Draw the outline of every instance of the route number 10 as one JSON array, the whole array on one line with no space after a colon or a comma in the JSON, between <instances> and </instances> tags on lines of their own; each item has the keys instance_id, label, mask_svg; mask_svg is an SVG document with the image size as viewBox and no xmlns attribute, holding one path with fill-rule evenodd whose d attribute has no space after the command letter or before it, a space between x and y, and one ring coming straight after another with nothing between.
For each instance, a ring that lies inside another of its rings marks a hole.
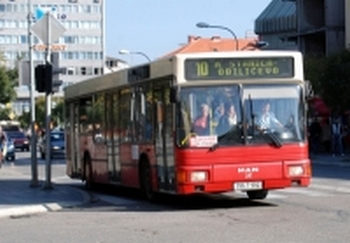
<instances>
[{"instance_id":1,"label":"route number 10","mask_svg":"<svg viewBox=\"0 0 350 243\"><path fill-rule=\"evenodd\" d=\"M197 74L197 76L202 77L208 76L209 72L209 67L207 62L202 61L200 62L196 62Z\"/></svg>"}]
</instances>

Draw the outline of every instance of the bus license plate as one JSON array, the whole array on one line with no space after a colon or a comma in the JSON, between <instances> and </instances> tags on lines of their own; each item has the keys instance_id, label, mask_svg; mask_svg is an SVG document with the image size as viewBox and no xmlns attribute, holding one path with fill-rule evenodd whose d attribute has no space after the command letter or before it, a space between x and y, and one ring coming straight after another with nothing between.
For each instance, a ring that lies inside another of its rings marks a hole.
<instances>
[{"instance_id":1,"label":"bus license plate","mask_svg":"<svg viewBox=\"0 0 350 243\"><path fill-rule=\"evenodd\" d=\"M262 189L262 182L260 181L256 181L252 182L240 182L234 183L234 190L246 191L249 190L258 190Z\"/></svg>"}]
</instances>

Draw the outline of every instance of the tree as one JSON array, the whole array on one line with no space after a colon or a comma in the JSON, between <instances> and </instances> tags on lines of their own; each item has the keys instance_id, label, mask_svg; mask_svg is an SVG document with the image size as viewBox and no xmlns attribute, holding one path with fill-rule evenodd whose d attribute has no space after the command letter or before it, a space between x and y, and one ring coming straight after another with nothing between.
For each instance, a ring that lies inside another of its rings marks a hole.
<instances>
[{"instance_id":1,"label":"tree","mask_svg":"<svg viewBox=\"0 0 350 243\"><path fill-rule=\"evenodd\" d=\"M349 109L350 99L350 50L345 50L341 52L331 55L326 58L325 65L323 70L323 74L320 78L322 85L321 96L324 100L326 104L335 109L345 110Z\"/></svg>"},{"instance_id":2,"label":"tree","mask_svg":"<svg viewBox=\"0 0 350 243\"><path fill-rule=\"evenodd\" d=\"M0 67L0 102L1 104L5 104L10 102L14 100L16 96L16 93L14 89L15 85L14 81L9 78L8 71L5 67Z\"/></svg>"},{"instance_id":3,"label":"tree","mask_svg":"<svg viewBox=\"0 0 350 243\"><path fill-rule=\"evenodd\" d=\"M305 76L306 80L310 81L311 82L314 93L320 95L322 92L322 76L324 76L325 65L326 61L326 57L322 56L307 55L309 56L305 56L304 60Z\"/></svg>"},{"instance_id":4,"label":"tree","mask_svg":"<svg viewBox=\"0 0 350 243\"><path fill-rule=\"evenodd\" d=\"M51 119L53 123L57 125L61 125L63 123L64 119L64 102L62 98L57 98L53 100L56 104L54 108L53 106Z\"/></svg>"},{"instance_id":5,"label":"tree","mask_svg":"<svg viewBox=\"0 0 350 243\"><path fill-rule=\"evenodd\" d=\"M64 114L63 112L64 102L62 98L55 97L52 99L52 103L56 103L55 107L51 109L51 120L53 124L55 124L60 125L64 120ZM46 124L45 98L44 97L40 97L36 99L35 106L36 116L35 120L39 127L45 128ZM24 112L18 119L23 127L29 127L30 125L30 118L31 120L30 112Z\"/></svg>"}]
</instances>

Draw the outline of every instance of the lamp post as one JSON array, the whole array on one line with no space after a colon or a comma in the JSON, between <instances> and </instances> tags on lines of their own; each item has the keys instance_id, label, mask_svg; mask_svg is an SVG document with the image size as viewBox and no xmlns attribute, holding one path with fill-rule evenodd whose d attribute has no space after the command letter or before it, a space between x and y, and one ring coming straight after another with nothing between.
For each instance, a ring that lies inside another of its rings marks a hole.
<instances>
[{"instance_id":1,"label":"lamp post","mask_svg":"<svg viewBox=\"0 0 350 243\"><path fill-rule=\"evenodd\" d=\"M199 28L216 28L225 30L231 33L235 40L236 44L235 48L236 48L237 51L239 47L238 46L238 40L236 34L229 28L224 26L218 25L211 25L207 23L203 22L200 22L195 25Z\"/></svg>"},{"instance_id":2,"label":"lamp post","mask_svg":"<svg viewBox=\"0 0 350 243\"><path fill-rule=\"evenodd\" d=\"M151 62L151 59L144 53L140 51L131 51L124 49L123 49L119 51L119 54L123 54L121 55L128 54L135 54L144 56L148 61L149 62Z\"/></svg>"}]
</instances>

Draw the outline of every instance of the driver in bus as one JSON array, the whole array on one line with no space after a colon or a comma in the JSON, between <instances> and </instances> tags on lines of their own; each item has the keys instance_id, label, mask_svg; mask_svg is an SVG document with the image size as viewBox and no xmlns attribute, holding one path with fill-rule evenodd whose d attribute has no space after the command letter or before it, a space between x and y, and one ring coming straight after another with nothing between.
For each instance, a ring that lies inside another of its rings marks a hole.
<instances>
[{"instance_id":1,"label":"driver in bus","mask_svg":"<svg viewBox=\"0 0 350 243\"><path fill-rule=\"evenodd\" d=\"M195 120L193 124L193 132L198 135L203 136L209 135L210 131L210 108L208 104L202 104L201 107L201 113Z\"/></svg>"},{"instance_id":2,"label":"driver in bus","mask_svg":"<svg viewBox=\"0 0 350 243\"><path fill-rule=\"evenodd\" d=\"M263 130L261 131L277 128L283 128L283 126L279 120L276 117L274 113L270 111L271 106L269 102L266 102L263 106L262 110L262 114L259 120L259 130Z\"/></svg>"}]
</instances>

